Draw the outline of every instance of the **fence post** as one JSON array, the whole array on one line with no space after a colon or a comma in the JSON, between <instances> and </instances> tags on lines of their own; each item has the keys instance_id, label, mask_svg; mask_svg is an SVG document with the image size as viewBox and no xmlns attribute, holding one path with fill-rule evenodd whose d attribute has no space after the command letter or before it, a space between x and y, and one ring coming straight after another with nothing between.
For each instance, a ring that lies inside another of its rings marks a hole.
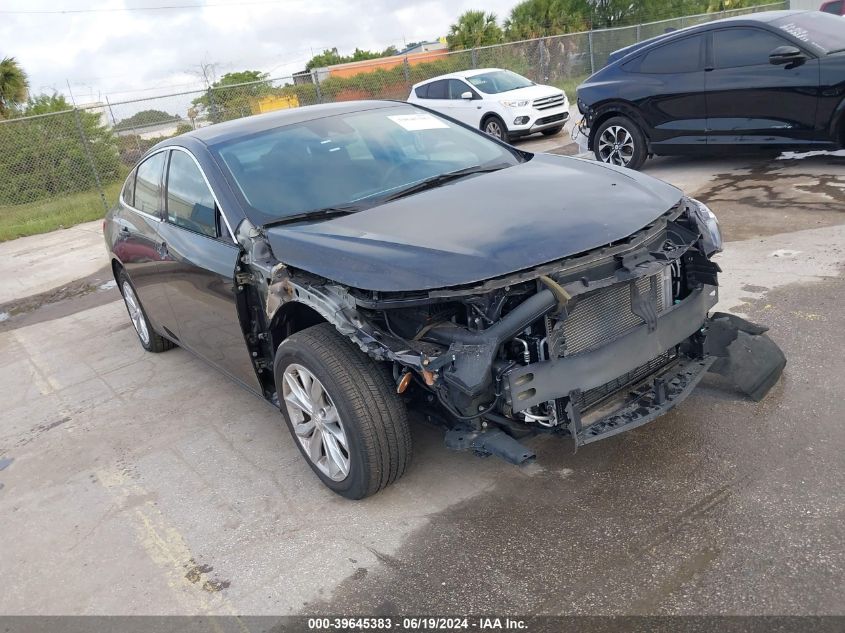
<instances>
[{"instance_id":1,"label":"fence post","mask_svg":"<svg viewBox=\"0 0 845 633\"><path fill-rule=\"evenodd\" d=\"M409 91L411 86L410 75L410 68L407 55L403 60L403 70L404 78L406 83L406 87Z\"/></svg>"},{"instance_id":2,"label":"fence post","mask_svg":"<svg viewBox=\"0 0 845 633\"><path fill-rule=\"evenodd\" d=\"M88 142L87 138L84 133L79 108L74 108L73 110L76 124L80 137L81 142L95 180L105 212L108 212L109 208L94 160Z\"/></svg>"},{"instance_id":3,"label":"fence post","mask_svg":"<svg viewBox=\"0 0 845 633\"><path fill-rule=\"evenodd\" d=\"M639 42L641 41L641 24L637 24L636 29L636 41Z\"/></svg>"},{"instance_id":4,"label":"fence post","mask_svg":"<svg viewBox=\"0 0 845 633\"><path fill-rule=\"evenodd\" d=\"M592 75L595 71L594 49L593 42L593 30L588 31L588 38L589 52L591 73Z\"/></svg>"},{"instance_id":5,"label":"fence post","mask_svg":"<svg viewBox=\"0 0 845 633\"><path fill-rule=\"evenodd\" d=\"M471 52L471 65L474 70L478 67L478 62L477 49L472 47Z\"/></svg>"},{"instance_id":6,"label":"fence post","mask_svg":"<svg viewBox=\"0 0 845 633\"><path fill-rule=\"evenodd\" d=\"M540 78L543 83L548 83L548 60L547 39L544 37L538 40L538 50Z\"/></svg>"},{"instance_id":7,"label":"fence post","mask_svg":"<svg viewBox=\"0 0 845 633\"><path fill-rule=\"evenodd\" d=\"M217 123L217 109L216 105L214 101L214 97L213 88L209 86L208 89L209 111L212 123Z\"/></svg>"},{"instance_id":8,"label":"fence post","mask_svg":"<svg viewBox=\"0 0 845 633\"><path fill-rule=\"evenodd\" d=\"M316 97L318 103L323 103L318 71L316 70L312 70L312 77L316 90Z\"/></svg>"}]
</instances>

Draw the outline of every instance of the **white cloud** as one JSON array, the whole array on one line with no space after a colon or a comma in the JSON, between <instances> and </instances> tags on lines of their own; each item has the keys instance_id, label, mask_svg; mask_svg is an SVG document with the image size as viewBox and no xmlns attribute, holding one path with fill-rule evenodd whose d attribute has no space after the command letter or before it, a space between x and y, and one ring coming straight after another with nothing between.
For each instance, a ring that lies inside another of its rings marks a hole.
<instances>
[{"instance_id":1,"label":"white cloud","mask_svg":"<svg viewBox=\"0 0 845 633\"><path fill-rule=\"evenodd\" d=\"M504 18L517 0L417 0L281 0L275 3L220 6L162 11L113 11L125 7L151 7L177 3L161 0L3 0L3 11L49 11L76 9L99 9L92 13L36 14L0 14L0 56L15 55L29 74L33 92L66 92L68 80L78 102L101 100L107 95L111 101L188 90L202 85L196 73L202 61L217 64L218 73L255 68L281 77L301 69L311 55L334 45L343 53L349 53L356 47L374 49L445 35L449 26L463 10L482 7ZM238 0L208 0L212 4L230 4ZM178 4L190 4L192 0L179 0Z\"/></svg>"}]
</instances>

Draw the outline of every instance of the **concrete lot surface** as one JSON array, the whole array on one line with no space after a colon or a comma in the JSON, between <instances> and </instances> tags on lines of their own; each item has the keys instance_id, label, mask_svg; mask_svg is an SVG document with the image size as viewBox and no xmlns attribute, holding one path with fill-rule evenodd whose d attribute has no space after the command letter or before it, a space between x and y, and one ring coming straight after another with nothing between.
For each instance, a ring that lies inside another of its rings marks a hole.
<instances>
[{"instance_id":1,"label":"concrete lot surface","mask_svg":"<svg viewBox=\"0 0 845 633\"><path fill-rule=\"evenodd\" d=\"M33 302L0 325L0 381L4 387L0 423L0 553L4 573L1 614L243 614L332 613L697 614L845 614L845 461L845 358L842 354L845 326L845 158L827 155L799 160L728 159L657 159L644 170L683 186L713 206L726 232L720 309L734 309L767 326L790 360L782 379L762 403L753 403L709 376L688 401L656 422L573 452L570 443L549 437L530 440L539 460L524 468L445 450L441 431L414 420L415 459L406 477L365 502L348 502L324 489L301 458L277 412L180 348L157 356L142 351L115 288L99 290L108 274L86 269L89 290L79 296ZM8 275L6 257L0 259L0 279ZM34 262L32 288L42 288Z\"/></svg>"},{"instance_id":2,"label":"concrete lot surface","mask_svg":"<svg viewBox=\"0 0 845 633\"><path fill-rule=\"evenodd\" d=\"M0 305L54 289L90 275L109 263L105 252L101 221L95 221L41 235L30 236L0 243L0 259L3 273L0 277Z\"/></svg>"}]
</instances>

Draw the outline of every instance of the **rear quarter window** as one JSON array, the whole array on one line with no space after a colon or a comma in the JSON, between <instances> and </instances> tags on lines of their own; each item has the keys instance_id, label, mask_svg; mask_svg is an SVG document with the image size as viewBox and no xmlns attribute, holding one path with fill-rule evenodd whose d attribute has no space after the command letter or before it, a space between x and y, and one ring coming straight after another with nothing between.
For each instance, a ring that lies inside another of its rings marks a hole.
<instances>
[{"instance_id":1,"label":"rear quarter window","mask_svg":"<svg viewBox=\"0 0 845 633\"><path fill-rule=\"evenodd\" d=\"M699 71L702 67L702 52L704 38L700 34L663 45L646 53L643 57L633 61L639 64L631 63L625 64L625 70L647 74L673 74Z\"/></svg>"},{"instance_id":2,"label":"rear quarter window","mask_svg":"<svg viewBox=\"0 0 845 633\"><path fill-rule=\"evenodd\" d=\"M134 207L135 174L134 169L127 178L121 192L121 197L124 203Z\"/></svg>"}]
</instances>

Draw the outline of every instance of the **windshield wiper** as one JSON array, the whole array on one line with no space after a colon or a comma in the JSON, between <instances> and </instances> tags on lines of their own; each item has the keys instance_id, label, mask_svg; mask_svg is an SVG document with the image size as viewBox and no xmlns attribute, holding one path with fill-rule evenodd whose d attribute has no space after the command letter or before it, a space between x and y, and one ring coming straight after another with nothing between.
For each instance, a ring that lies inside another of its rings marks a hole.
<instances>
[{"instance_id":1,"label":"windshield wiper","mask_svg":"<svg viewBox=\"0 0 845 633\"><path fill-rule=\"evenodd\" d=\"M380 199L381 203L391 201L426 190L435 188L454 180L462 178L469 175L476 174L493 172L512 166L508 163L502 163L489 166L481 166L479 165L448 172L428 178L407 187Z\"/></svg>"},{"instance_id":2,"label":"windshield wiper","mask_svg":"<svg viewBox=\"0 0 845 633\"><path fill-rule=\"evenodd\" d=\"M309 219L321 219L334 216L347 215L359 211L363 208L358 205L340 205L321 208L298 213L286 216L264 223L263 228L281 225Z\"/></svg>"}]
</instances>

